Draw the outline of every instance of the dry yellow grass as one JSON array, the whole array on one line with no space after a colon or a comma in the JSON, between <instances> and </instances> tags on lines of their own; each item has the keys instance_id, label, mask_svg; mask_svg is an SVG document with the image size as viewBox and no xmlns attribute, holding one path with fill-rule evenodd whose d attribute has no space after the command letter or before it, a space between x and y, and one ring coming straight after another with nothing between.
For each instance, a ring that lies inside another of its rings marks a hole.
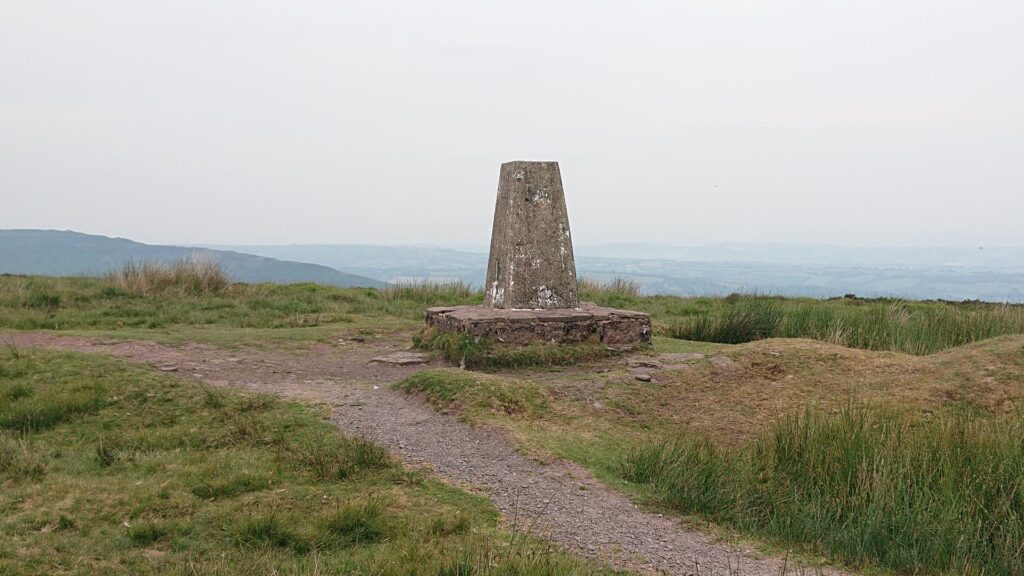
<instances>
[{"instance_id":1,"label":"dry yellow grass","mask_svg":"<svg viewBox=\"0 0 1024 576\"><path fill-rule=\"evenodd\" d=\"M494 377L537 383L550 399L548 415L540 422L523 423L494 414L483 419L509 428L529 450L565 443L570 436L584 440L604 437L646 441L688 431L706 434L719 444L735 444L750 439L781 416L808 409L828 413L853 405L872 405L925 417L941 409L959 407L1001 415L1017 409L1024 389L1024 336L1004 336L925 356L854 349L813 340L795 339L772 339L719 348L717 353L733 362L722 366L707 358L691 361L678 370L653 370L654 383L637 382L620 359L606 364L610 371L599 373L591 367L553 371L525 370Z\"/></svg>"}]
</instances>

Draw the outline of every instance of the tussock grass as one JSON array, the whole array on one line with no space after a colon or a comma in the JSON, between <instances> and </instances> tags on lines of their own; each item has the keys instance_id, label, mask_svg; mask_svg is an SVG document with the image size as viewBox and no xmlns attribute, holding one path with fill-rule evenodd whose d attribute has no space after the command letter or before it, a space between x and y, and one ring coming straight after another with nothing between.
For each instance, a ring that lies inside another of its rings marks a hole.
<instances>
[{"instance_id":1,"label":"tussock grass","mask_svg":"<svg viewBox=\"0 0 1024 576\"><path fill-rule=\"evenodd\" d=\"M347 502L331 513L323 520L322 533L329 535L333 545L343 547L374 543L385 539L391 529L386 513L389 503L387 499L378 495L371 495L362 501Z\"/></svg>"},{"instance_id":2,"label":"tussock grass","mask_svg":"<svg viewBox=\"0 0 1024 576\"><path fill-rule=\"evenodd\" d=\"M482 297L482 293L463 282L455 280L444 282L433 281L419 282L394 283L379 291L382 301L392 303L406 301L416 302L426 307L443 305L460 302Z\"/></svg>"},{"instance_id":3,"label":"tussock grass","mask_svg":"<svg viewBox=\"0 0 1024 576\"><path fill-rule=\"evenodd\" d=\"M275 444L280 457L296 468L310 472L315 478L323 480L344 480L362 471L385 469L393 464L384 448L357 437L344 437L325 432L312 442L305 441L298 443L285 438L278 438Z\"/></svg>"},{"instance_id":4,"label":"tussock grass","mask_svg":"<svg viewBox=\"0 0 1024 576\"><path fill-rule=\"evenodd\" d=\"M46 473L46 456L37 451L26 439L6 431L0 430L0 477L5 476L14 480L38 480Z\"/></svg>"},{"instance_id":5,"label":"tussock grass","mask_svg":"<svg viewBox=\"0 0 1024 576\"><path fill-rule=\"evenodd\" d=\"M141 263L127 262L120 268L109 272L107 278L112 287L131 295L166 294L188 295L221 294L229 290L232 282L217 262L197 257L193 257L167 264L156 262L145 262ZM117 295L116 291L110 290L111 295Z\"/></svg>"},{"instance_id":6,"label":"tussock grass","mask_svg":"<svg viewBox=\"0 0 1024 576\"><path fill-rule=\"evenodd\" d=\"M636 298L640 298L641 284L635 281L620 277L615 277L611 281L603 282L589 278L582 278L578 280L577 287L582 300L596 300L610 298L619 298L623 299Z\"/></svg>"},{"instance_id":7,"label":"tussock grass","mask_svg":"<svg viewBox=\"0 0 1024 576\"><path fill-rule=\"evenodd\" d=\"M866 300L854 298L835 299L826 301L803 298L796 299L776 297L732 295L722 299L703 299L704 307L668 321L667 333L672 337L689 340L726 343L740 343L766 338L810 338L850 347L903 352L913 354L927 354L1000 335L1024 333L1024 306L986 303L919 302L885 299Z\"/></svg>"},{"instance_id":8,"label":"tussock grass","mask_svg":"<svg viewBox=\"0 0 1024 576\"><path fill-rule=\"evenodd\" d=\"M1024 431L1024 414L1005 419L982 419L963 412L945 412L924 421L864 408L851 408L834 415L807 413L782 419L752 443L735 448L719 448L706 439L685 436L671 442L638 448L623 463L623 478L651 487L657 501L687 513L696 513L740 530L785 543L801 545L855 564L875 564L905 573L962 574L1021 574L1024 570L1024 445L1019 441Z\"/></svg>"}]
</instances>

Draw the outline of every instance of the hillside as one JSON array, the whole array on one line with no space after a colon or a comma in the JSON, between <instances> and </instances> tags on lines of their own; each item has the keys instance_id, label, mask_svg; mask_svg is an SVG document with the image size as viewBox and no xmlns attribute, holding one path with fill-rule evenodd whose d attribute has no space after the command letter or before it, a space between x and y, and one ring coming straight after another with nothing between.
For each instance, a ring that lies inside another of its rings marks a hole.
<instances>
[{"instance_id":1,"label":"hillside","mask_svg":"<svg viewBox=\"0 0 1024 576\"><path fill-rule=\"evenodd\" d=\"M138 262L152 261L165 263L196 256L218 262L234 281L253 283L261 282L280 283L312 282L341 287L383 287L385 283L369 277L342 272L323 265L290 261L224 250L143 244L126 239L86 234L70 231L38 230L0 230L0 273L55 276L100 275L129 261Z\"/></svg>"}]
</instances>

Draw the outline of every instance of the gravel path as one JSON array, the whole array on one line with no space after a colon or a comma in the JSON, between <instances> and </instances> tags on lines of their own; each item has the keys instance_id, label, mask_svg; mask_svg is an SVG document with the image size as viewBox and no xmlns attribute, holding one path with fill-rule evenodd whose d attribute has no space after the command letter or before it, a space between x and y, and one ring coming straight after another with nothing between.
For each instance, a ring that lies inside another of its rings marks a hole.
<instances>
[{"instance_id":1,"label":"gravel path","mask_svg":"<svg viewBox=\"0 0 1024 576\"><path fill-rule=\"evenodd\" d=\"M660 515L638 510L625 496L604 486L583 468L564 460L544 465L523 457L498 431L470 427L416 399L389 389L387 385L423 368L419 366L394 366L368 362L375 356L400 349L400 341L351 342L339 347L320 345L292 353L272 352L251 349L233 350L198 344L168 346L146 341L114 341L40 333L11 333L0 336L0 343L111 354L214 385L239 387L333 406L332 421L345 432L359 435L385 446L409 464L429 466L443 478L487 495L510 522L577 553L599 559L612 565L643 572L691 575L777 576L781 574L844 574L833 570L806 570L788 565L783 558L758 558L752 551L736 549Z\"/></svg>"}]
</instances>

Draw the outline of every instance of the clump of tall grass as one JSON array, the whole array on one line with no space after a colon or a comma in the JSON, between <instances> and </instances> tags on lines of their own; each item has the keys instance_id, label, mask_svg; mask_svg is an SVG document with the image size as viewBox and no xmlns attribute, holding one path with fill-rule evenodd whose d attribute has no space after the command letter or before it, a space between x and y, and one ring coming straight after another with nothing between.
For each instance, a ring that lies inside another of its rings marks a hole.
<instances>
[{"instance_id":1,"label":"clump of tall grass","mask_svg":"<svg viewBox=\"0 0 1024 576\"><path fill-rule=\"evenodd\" d=\"M35 449L25 437L17 435L5 430L0 430L0 478L6 476L14 480L31 479L38 479L44 475L46 470L46 458Z\"/></svg>"},{"instance_id":2,"label":"clump of tall grass","mask_svg":"<svg viewBox=\"0 0 1024 576\"><path fill-rule=\"evenodd\" d=\"M743 300L726 306L717 314L707 314L695 317L687 324L676 324L671 329L675 337L693 340L734 344L772 337L778 334L784 318L781 307L772 301L752 300Z\"/></svg>"},{"instance_id":3,"label":"clump of tall grass","mask_svg":"<svg viewBox=\"0 0 1024 576\"><path fill-rule=\"evenodd\" d=\"M649 485L659 501L687 513L697 513L723 524L785 543L803 545L853 564L872 563L907 573L1024 574L1024 445L1019 441L1024 431L1024 415L1003 419L987 419L960 413L945 413L923 422L862 408L851 408L831 416L811 412L782 419L748 446L719 448L705 439L688 438L636 450L624 462L623 475L627 480Z\"/></svg>"},{"instance_id":4,"label":"clump of tall grass","mask_svg":"<svg viewBox=\"0 0 1024 576\"><path fill-rule=\"evenodd\" d=\"M899 351L914 354L928 354L975 341L1006 334L1024 333L1024 306L979 303L915 302L888 299L866 300L852 298L824 301L804 298L794 299L776 297L732 295L726 298L713 300L706 310L670 321L667 332L672 337L691 340L727 343L739 343L774 337L817 339L841 345L865 349Z\"/></svg>"},{"instance_id":5,"label":"clump of tall grass","mask_svg":"<svg viewBox=\"0 0 1024 576\"><path fill-rule=\"evenodd\" d=\"M308 438L304 438L302 443L280 438L276 441L279 457L290 464L296 469L318 479L335 481L344 480L361 473L388 468L394 464L385 448L357 437L345 437L325 432L320 434L314 442L310 442Z\"/></svg>"},{"instance_id":6,"label":"clump of tall grass","mask_svg":"<svg viewBox=\"0 0 1024 576\"><path fill-rule=\"evenodd\" d=\"M604 297L635 298L639 298L641 291L641 285L636 281L620 277L615 277L611 281L603 282L590 278L580 278L577 283L578 291L582 297L594 300Z\"/></svg>"},{"instance_id":7,"label":"clump of tall grass","mask_svg":"<svg viewBox=\"0 0 1024 576\"><path fill-rule=\"evenodd\" d=\"M228 276L217 262L196 256L171 263L148 262L138 263L130 261L107 274L107 279L113 286L130 294L138 295L161 294L192 295L221 294L227 291L232 285Z\"/></svg>"},{"instance_id":8,"label":"clump of tall grass","mask_svg":"<svg viewBox=\"0 0 1024 576\"><path fill-rule=\"evenodd\" d=\"M380 290L380 298L386 302L411 301L427 306L439 305L466 300L479 292L467 284L459 280L450 281L431 281L394 283Z\"/></svg>"}]
</instances>

